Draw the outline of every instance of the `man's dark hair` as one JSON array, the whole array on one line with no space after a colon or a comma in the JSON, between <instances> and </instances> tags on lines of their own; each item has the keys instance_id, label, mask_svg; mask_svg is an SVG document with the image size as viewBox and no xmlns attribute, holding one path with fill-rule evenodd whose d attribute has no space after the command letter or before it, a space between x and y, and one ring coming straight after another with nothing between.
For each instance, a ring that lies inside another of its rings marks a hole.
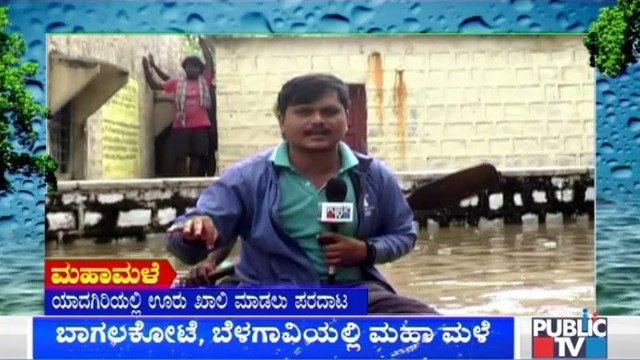
<instances>
[{"instance_id":1,"label":"man's dark hair","mask_svg":"<svg viewBox=\"0 0 640 360\"><path fill-rule=\"evenodd\" d=\"M197 66L202 70L204 70L204 64L200 58L196 56L188 56L183 60L181 65L183 69L187 67L185 66L192 65Z\"/></svg>"},{"instance_id":2,"label":"man's dark hair","mask_svg":"<svg viewBox=\"0 0 640 360\"><path fill-rule=\"evenodd\" d=\"M284 116L288 107L293 106L312 103L319 100L328 93L334 91L336 92L339 100L346 110L350 105L348 88L345 82L335 76L327 74L309 74L296 77L286 82L282 87L278 95L275 112L278 117Z\"/></svg>"}]
</instances>

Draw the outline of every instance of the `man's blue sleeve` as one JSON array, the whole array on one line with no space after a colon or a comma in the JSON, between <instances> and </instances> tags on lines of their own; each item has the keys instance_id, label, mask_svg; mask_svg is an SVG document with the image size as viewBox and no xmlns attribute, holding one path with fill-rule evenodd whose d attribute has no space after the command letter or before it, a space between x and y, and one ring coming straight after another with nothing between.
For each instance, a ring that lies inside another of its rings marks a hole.
<instances>
[{"instance_id":1,"label":"man's blue sleeve","mask_svg":"<svg viewBox=\"0 0 640 360\"><path fill-rule=\"evenodd\" d=\"M397 180L391 170L381 163L377 163L376 166L379 172L381 187L379 196L379 217L383 225L380 232L380 235L367 239L369 244L373 246L375 250L375 257L372 259L374 263L382 263L391 262L405 255L411 251L415 245L417 234L413 223L414 217L413 213L399 185Z\"/></svg>"}]
</instances>

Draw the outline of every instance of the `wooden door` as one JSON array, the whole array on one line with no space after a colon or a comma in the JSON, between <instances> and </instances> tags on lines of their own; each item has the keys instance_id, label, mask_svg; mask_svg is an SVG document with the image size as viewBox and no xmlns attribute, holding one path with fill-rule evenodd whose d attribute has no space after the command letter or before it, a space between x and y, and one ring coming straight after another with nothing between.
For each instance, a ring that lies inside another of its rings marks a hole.
<instances>
[{"instance_id":1,"label":"wooden door","mask_svg":"<svg viewBox=\"0 0 640 360\"><path fill-rule=\"evenodd\" d=\"M348 120L349 128L344 141L355 151L365 154L367 153L367 108L366 89L364 84L348 84L351 105L349 109L349 113Z\"/></svg>"}]
</instances>

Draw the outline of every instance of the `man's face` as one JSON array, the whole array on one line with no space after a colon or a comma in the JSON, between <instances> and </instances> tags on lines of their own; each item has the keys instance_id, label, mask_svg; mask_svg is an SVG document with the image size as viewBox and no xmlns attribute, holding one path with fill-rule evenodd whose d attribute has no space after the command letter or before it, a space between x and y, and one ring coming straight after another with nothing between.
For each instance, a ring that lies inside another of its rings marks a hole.
<instances>
[{"instance_id":1,"label":"man's face","mask_svg":"<svg viewBox=\"0 0 640 360\"><path fill-rule=\"evenodd\" d=\"M280 127L287 141L293 146L304 151L313 152L323 152L333 150L340 141L343 140L347 130L347 114L346 110L340 102L336 92L333 91L328 93L317 101L309 104L303 104L288 107L285 114L280 120Z\"/></svg>"}]
</instances>

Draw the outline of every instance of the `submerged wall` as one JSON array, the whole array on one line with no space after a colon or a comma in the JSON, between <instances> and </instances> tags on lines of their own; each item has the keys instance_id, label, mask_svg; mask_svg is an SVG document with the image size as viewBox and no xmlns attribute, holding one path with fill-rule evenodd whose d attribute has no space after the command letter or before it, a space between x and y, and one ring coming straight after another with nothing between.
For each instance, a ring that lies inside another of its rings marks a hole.
<instances>
[{"instance_id":1,"label":"submerged wall","mask_svg":"<svg viewBox=\"0 0 640 360\"><path fill-rule=\"evenodd\" d=\"M146 234L163 232L176 217L193 207L201 190L215 179L209 178L191 179L169 179L106 181L72 181L60 183L58 193L46 198L46 239L68 241L79 238L94 238L104 242L119 237L136 237L143 240ZM562 169L556 170L543 169L522 171L503 171L501 184L498 188L463 201L456 206L432 212L416 212L416 218L423 226L430 219L446 226L456 223L465 223L475 227L481 219L503 219L506 224L521 223L524 216L538 216L540 222L544 222L548 215L560 216L569 221L581 215L593 216L594 206L594 190L593 171L585 169ZM441 176L446 173L397 173L401 187L408 192L418 186Z\"/></svg>"}]
</instances>

